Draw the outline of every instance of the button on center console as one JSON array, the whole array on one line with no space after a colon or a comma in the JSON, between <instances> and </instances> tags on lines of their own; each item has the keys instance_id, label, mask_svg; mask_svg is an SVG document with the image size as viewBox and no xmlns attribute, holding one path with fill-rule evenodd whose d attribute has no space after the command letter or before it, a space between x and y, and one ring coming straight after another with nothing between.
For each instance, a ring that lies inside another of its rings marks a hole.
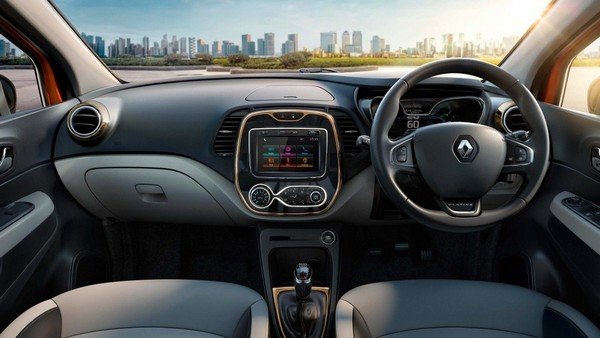
<instances>
[{"instance_id":1,"label":"button on center console","mask_svg":"<svg viewBox=\"0 0 600 338\"><path fill-rule=\"evenodd\" d=\"M278 193L275 197L285 205L291 207L310 207L322 205L325 201L326 192L323 188L316 186L291 186L285 188Z\"/></svg>"}]
</instances>

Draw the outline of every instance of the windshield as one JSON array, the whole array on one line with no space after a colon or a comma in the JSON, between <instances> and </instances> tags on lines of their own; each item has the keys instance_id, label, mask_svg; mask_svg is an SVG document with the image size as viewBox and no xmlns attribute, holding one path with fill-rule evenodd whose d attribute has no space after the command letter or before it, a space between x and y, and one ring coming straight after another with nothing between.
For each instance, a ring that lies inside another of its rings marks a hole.
<instances>
[{"instance_id":1,"label":"windshield","mask_svg":"<svg viewBox=\"0 0 600 338\"><path fill-rule=\"evenodd\" d=\"M414 67L438 59L452 57L478 58L497 65L542 13L549 0L462 0L450 1L428 0L372 0L368 1L346 0L305 1L267 0L241 1L219 0L132 0L54 0L57 6L78 31L82 38L115 73L125 81L137 81L174 76L279 71L329 72L340 71L380 71L395 67Z\"/></svg>"}]
</instances>

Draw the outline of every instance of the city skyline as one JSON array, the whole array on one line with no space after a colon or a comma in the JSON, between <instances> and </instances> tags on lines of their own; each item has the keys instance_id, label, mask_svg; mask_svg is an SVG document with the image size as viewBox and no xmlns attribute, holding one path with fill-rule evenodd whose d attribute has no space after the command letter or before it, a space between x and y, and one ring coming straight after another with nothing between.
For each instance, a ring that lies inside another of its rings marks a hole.
<instances>
[{"instance_id":1,"label":"city skyline","mask_svg":"<svg viewBox=\"0 0 600 338\"><path fill-rule=\"evenodd\" d=\"M298 48L311 50L320 45L319 32L336 31L340 34L351 27L355 30L361 31L364 37L385 36L392 49L414 45L415 36L438 36L449 31L464 32L472 41L479 30L486 33L485 39L499 39L508 35L521 35L542 11L548 0L506 0L494 1L458 0L451 3L428 0L419 1L397 0L388 1L374 0L367 2L354 0L342 1L323 1L316 3L298 3L286 0L279 1L263 0L242 2L209 0L200 1L180 0L161 2L154 0L143 1L89 0L55 0L58 6L80 32L92 32L109 41L125 36L137 41L148 35L152 41L159 41L165 32L177 32L178 36L196 36L211 42L217 40L239 41L239 33L246 32L257 36L269 31L282 38L292 33L299 33L301 37ZM503 25L494 25L498 17L503 17ZM286 40L282 39L277 42L276 49Z\"/></svg>"},{"instance_id":2,"label":"city skyline","mask_svg":"<svg viewBox=\"0 0 600 338\"><path fill-rule=\"evenodd\" d=\"M276 38L274 32L265 33L254 42L250 33L241 34L240 44L229 40L216 40L211 43L202 38L190 37L179 37L175 35L163 34L160 41L151 42L149 37L143 36L141 44L129 38L120 37L113 42L107 42L100 36L89 35L82 31L81 37L100 57L116 57L127 55L138 57L162 57L173 54L186 58L192 58L199 54L209 54L215 57L225 57L236 54L243 54L253 57L272 57L300 51L298 47L299 33L287 34L287 40L281 44L280 52L276 51ZM375 35L368 41L368 45L363 43L363 36L361 31L351 31L345 30L339 39L336 31L320 32L320 46L312 50L304 50L315 54L322 55L337 55L342 54L352 56L387 54L391 56L446 57L467 57L502 56L506 53L518 42L519 35L503 36L501 40L484 40L482 33L477 33L475 40L469 40L464 33L444 33L439 40L434 37L427 37L417 40L414 45L393 49L382 36Z\"/></svg>"}]
</instances>

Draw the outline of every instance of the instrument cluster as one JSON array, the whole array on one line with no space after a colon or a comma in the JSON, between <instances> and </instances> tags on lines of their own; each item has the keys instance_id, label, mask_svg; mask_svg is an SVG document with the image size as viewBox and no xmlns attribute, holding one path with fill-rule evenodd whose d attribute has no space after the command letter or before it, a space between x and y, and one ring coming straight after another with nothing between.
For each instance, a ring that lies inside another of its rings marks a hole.
<instances>
[{"instance_id":1,"label":"instrument cluster","mask_svg":"<svg viewBox=\"0 0 600 338\"><path fill-rule=\"evenodd\" d=\"M483 115L485 104L481 98L474 96L466 96L462 97L454 97L443 99L422 98L401 100L400 111L394 125L390 131L390 137L394 138L401 137L420 128L430 125L448 122L468 122L477 123ZM376 97L372 99L370 106L370 113L373 118L383 97Z\"/></svg>"}]
</instances>

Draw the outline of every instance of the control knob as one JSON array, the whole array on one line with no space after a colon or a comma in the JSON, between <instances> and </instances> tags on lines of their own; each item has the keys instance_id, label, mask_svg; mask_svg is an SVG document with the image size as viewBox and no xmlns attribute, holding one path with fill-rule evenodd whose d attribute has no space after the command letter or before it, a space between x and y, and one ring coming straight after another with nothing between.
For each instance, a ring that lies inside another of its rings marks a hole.
<instances>
[{"instance_id":1,"label":"control knob","mask_svg":"<svg viewBox=\"0 0 600 338\"><path fill-rule=\"evenodd\" d=\"M323 199L323 193L319 190L315 190L311 192L309 196L310 202L316 205L317 204L321 203Z\"/></svg>"},{"instance_id":2,"label":"control knob","mask_svg":"<svg viewBox=\"0 0 600 338\"><path fill-rule=\"evenodd\" d=\"M270 190L263 186L257 186L252 188L250 192L250 200L253 205L258 208L264 208L268 206L272 200L272 196Z\"/></svg>"}]
</instances>

